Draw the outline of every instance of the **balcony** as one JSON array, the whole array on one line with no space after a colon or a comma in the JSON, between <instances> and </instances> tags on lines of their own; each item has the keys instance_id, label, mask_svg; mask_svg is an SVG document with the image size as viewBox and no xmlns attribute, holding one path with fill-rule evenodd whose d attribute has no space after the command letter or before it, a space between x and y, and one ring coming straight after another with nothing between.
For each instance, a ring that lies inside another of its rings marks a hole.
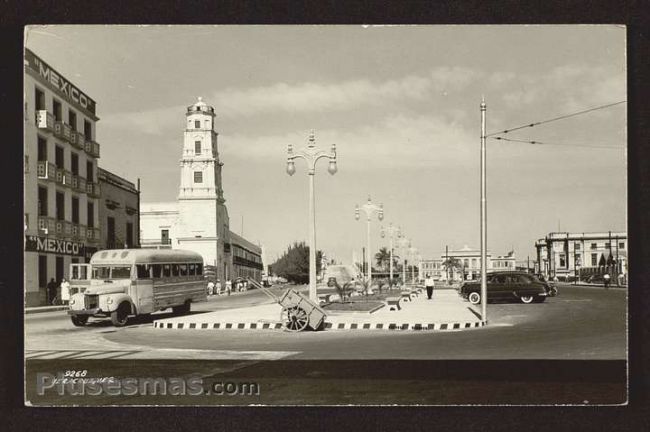
<instances>
[{"instance_id":1,"label":"balcony","mask_svg":"<svg viewBox=\"0 0 650 432\"><path fill-rule=\"evenodd\" d=\"M56 221L54 218L46 216L38 216L38 227L39 231L45 234L52 234L56 232Z\"/></svg>"},{"instance_id":2,"label":"balcony","mask_svg":"<svg viewBox=\"0 0 650 432\"><path fill-rule=\"evenodd\" d=\"M86 140L84 148L86 152L87 153L92 156L96 158L100 158L100 146L99 144L95 142L90 140Z\"/></svg>"},{"instance_id":3,"label":"balcony","mask_svg":"<svg viewBox=\"0 0 650 432\"><path fill-rule=\"evenodd\" d=\"M86 236L85 238L89 241L97 241L101 240L99 228L90 227L86 227L85 232L86 232Z\"/></svg>"},{"instance_id":4,"label":"balcony","mask_svg":"<svg viewBox=\"0 0 650 432\"><path fill-rule=\"evenodd\" d=\"M73 146L79 149L84 149L86 140L85 135L79 132L73 131L72 130L71 137L71 141L70 141Z\"/></svg>"},{"instance_id":5,"label":"balcony","mask_svg":"<svg viewBox=\"0 0 650 432\"><path fill-rule=\"evenodd\" d=\"M86 182L86 193L91 196L94 197L99 197L100 195L100 187L98 183Z\"/></svg>"},{"instance_id":6,"label":"balcony","mask_svg":"<svg viewBox=\"0 0 650 432\"><path fill-rule=\"evenodd\" d=\"M58 168L56 170L56 182L66 186L71 186L72 184L72 175L70 171L64 169Z\"/></svg>"},{"instance_id":7,"label":"balcony","mask_svg":"<svg viewBox=\"0 0 650 432\"><path fill-rule=\"evenodd\" d=\"M37 161L37 177L40 179L55 180L57 177L57 170L56 166L52 163L47 161Z\"/></svg>"},{"instance_id":8,"label":"balcony","mask_svg":"<svg viewBox=\"0 0 650 432\"><path fill-rule=\"evenodd\" d=\"M86 192L86 184L87 186L86 180L85 178L78 176L76 176L77 181L77 185L76 190L80 192Z\"/></svg>"},{"instance_id":9,"label":"balcony","mask_svg":"<svg viewBox=\"0 0 650 432\"><path fill-rule=\"evenodd\" d=\"M72 127L65 123L57 120L54 124L54 135L59 138L65 139L66 141L71 142L72 138Z\"/></svg>"},{"instance_id":10,"label":"balcony","mask_svg":"<svg viewBox=\"0 0 650 432\"><path fill-rule=\"evenodd\" d=\"M36 110L36 124L39 129L45 129L43 130L53 131L54 125L54 119L53 115L46 110Z\"/></svg>"}]
</instances>

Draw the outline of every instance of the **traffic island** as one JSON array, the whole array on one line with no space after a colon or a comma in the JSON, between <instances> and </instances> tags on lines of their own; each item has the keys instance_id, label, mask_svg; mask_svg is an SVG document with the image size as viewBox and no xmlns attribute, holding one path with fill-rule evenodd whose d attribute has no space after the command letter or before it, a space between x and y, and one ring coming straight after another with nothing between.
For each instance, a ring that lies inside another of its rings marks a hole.
<instances>
[{"instance_id":1,"label":"traffic island","mask_svg":"<svg viewBox=\"0 0 650 432\"><path fill-rule=\"evenodd\" d=\"M459 297L455 291L435 291L432 300L428 300L424 294L403 303L400 310L391 310L386 306L370 312L329 311L322 328L326 331L343 330L347 331L354 330L392 331L399 330L428 331L449 331L479 328L485 325L471 305ZM280 319L282 307L278 304L266 304L250 307L195 314L186 316L163 319L154 321L154 329L222 330L282 330Z\"/></svg>"}]
</instances>

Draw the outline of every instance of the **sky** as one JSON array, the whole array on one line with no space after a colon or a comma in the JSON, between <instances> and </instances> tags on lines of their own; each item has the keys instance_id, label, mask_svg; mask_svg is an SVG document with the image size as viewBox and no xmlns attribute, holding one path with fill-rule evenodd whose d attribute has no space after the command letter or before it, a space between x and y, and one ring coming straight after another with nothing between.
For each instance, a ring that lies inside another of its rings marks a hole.
<instances>
[{"instance_id":1,"label":"sky","mask_svg":"<svg viewBox=\"0 0 650 432\"><path fill-rule=\"evenodd\" d=\"M308 177L305 162L298 159L294 176L285 174L288 143L296 150L306 146L310 131L314 129L317 147L327 150L336 143L339 172L330 176L325 159L320 161L315 176L317 247L339 262L351 263L353 249L359 256L366 243L366 221L354 219L354 208L369 199L384 206L385 220L371 222L372 250L388 245L388 240L380 237L380 226L397 225L423 258L438 258L445 248L480 247L480 102L485 97L488 134L612 103L626 100L625 27L612 25L478 26L55 26L28 27L24 44L97 102L97 140L102 147L100 166L141 185L142 202L175 201L178 193L185 110L200 97L215 108L225 195L231 230L263 245L271 262L293 241L308 241ZM553 231L585 232L626 230L626 104L619 105L509 133L507 138L546 143L542 145L487 139L488 250L496 256L514 250L518 260L535 257L534 241Z\"/></svg>"}]
</instances>

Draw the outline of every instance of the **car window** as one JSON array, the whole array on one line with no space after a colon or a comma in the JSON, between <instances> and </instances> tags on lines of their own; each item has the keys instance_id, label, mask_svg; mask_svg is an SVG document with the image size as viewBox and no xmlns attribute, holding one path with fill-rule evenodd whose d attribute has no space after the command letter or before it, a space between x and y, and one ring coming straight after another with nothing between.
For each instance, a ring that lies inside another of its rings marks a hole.
<instances>
[{"instance_id":1,"label":"car window","mask_svg":"<svg viewBox=\"0 0 650 432\"><path fill-rule=\"evenodd\" d=\"M507 279L505 275L497 275L499 276L495 276L494 281L496 283L502 284L507 282Z\"/></svg>"},{"instance_id":2,"label":"car window","mask_svg":"<svg viewBox=\"0 0 650 432\"><path fill-rule=\"evenodd\" d=\"M521 284L531 284L532 282L531 278L525 275L519 275L518 277L520 285Z\"/></svg>"}]
</instances>

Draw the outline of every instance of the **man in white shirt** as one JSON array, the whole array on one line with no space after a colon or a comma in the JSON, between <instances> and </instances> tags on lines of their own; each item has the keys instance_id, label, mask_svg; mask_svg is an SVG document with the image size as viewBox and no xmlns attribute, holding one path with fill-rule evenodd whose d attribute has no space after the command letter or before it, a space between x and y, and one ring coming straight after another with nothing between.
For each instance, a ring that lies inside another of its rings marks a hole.
<instances>
[{"instance_id":1,"label":"man in white shirt","mask_svg":"<svg viewBox=\"0 0 650 432\"><path fill-rule=\"evenodd\" d=\"M427 292L428 299L430 300L432 297L434 286L434 280L429 273L428 275L427 273L425 281L425 285Z\"/></svg>"}]
</instances>

